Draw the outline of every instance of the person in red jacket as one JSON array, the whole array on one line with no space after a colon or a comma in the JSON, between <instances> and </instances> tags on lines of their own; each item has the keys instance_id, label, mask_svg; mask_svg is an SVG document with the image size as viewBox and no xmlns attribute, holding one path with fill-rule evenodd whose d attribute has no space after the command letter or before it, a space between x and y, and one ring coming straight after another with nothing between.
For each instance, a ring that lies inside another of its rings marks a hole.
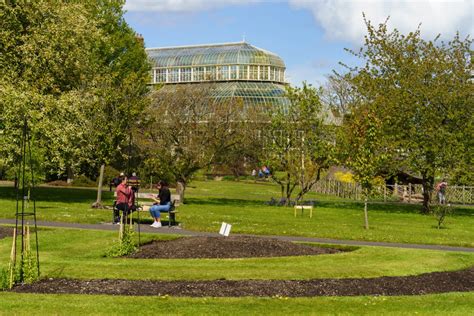
<instances>
[{"instance_id":1,"label":"person in red jacket","mask_svg":"<svg viewBox=\"0 0 474 316\"><path fill-rule=\"evenodd\" d=\"M446 204L446 189L448 184L444 178L441 182L436 185L436 188L438 199L439 204Z\"/></svg>"},{"instance_id":2,"label":"person in red jacket","mask_svg":"<svg viewBox=\"0 0 474 316\"><path fill-rule=\"evenodd\" d=\"M132 195L133 193L131 189L127 184L127 177L122 177L120 183L116 189L116 206L114 209L114 223L116 224L120 223L120 210L124 212L124 220L128 214L130 208L129 204L132 199Z\"/></svg>"}]
</instances>

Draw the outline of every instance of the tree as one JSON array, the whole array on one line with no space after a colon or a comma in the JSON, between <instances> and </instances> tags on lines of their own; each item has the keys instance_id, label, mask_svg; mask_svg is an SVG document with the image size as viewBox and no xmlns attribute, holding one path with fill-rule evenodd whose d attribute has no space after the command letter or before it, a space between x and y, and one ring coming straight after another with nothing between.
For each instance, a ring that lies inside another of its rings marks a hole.
<instances>
[{"instance_id":1,"label":"tree","mask_svg":"<svg viewBox=\"0 0 474 316\"><path fill-rule=\"evenodd\" d=\"M366 62L362 66L350 68L351 75L346 78L361 97L373 107L376 115L381 121L381 127L386 143L394 147L396 155L391 158L399 161L400 167L420 174L423 180L423 213L428 213L436 173L449 173L460 160L464 160L469 151L469 145L472 141L472 131L467 130L474 120L473 86L470 80L472 63L472 52L470 48L472 41L468 38L462 40L458 34L449 42L439 41L439 36L431 41L422 40L419 29L406 35L400 34L398 30L388 31L386 22L376 27L366 20L367 32L364 46L358 51L348 51Z\"/></svg>"},{"instance_id":2,"label":"tree","mask_svg":"<svg viewBox=\"0 0 474 316\"><path fill-rule=\"evenodd\" d=\"M26 116L33 136L38 147L48 146L47 154L55 158L48 161L62 161L64 157L57 150L56 143L50 136L58 136L63 139L69 137L65 132L70 130L59 128L69 122L70 116L60 117L62 105L73 103L80 106L80 99L73 96L87 83L92 81L94 65L91 58L92 43L100 38L95 22L84 18L86 11L84 7L78 4L71 3L67 6L57 2L32 2L20 3L9 1L1 4L0 17L0 70L0 109L2 113L0 126L1 130L0 137L2 156L15 164L18 149L17 142L21 123ZM60 124L48 124L51 119Z\"/></svg>"},{"instance_id":3,"label":"tree","mask_svg":"<svg viewBox=\"0 0 474 316\"><path fill-rule=\"evenodd\" d=\"M170 177L172 181L176 182L182 200L187 185L196 171L209 167L213 163L225 160L228 153L253 144L253 129L259 120L250 122L249 119L254 117L251 110L244 110L242 99L235 98L220 100L214 97L212 84L206 87L191 85L181 85L177 86L164 86L152 95L152 104L147 115L149 121L144 123L139 136L142 151L148 153L145 158L148 170L160 170L159 177Z\"/></svg>"},{"instance_id":4,"label":"tree","mask_svg":"<svg viewBox=\"0 0 474 316\"><path fill-rule=\"evenodd\" d=\"M331 128L324 123L324 116L318 90L303 82L303 87L287 87L286 97L290 100L287 106L269 108L271 121L265 129L266 148L265 149L266 155L265 159L268 161L273 172L271 179L280 185L282 197L288 204L295 188L299 185L300 189L297 199L301 199L314 185L320 178L321 170L328 167L333 147L333 139L331 139Z\"/></svg>"},{"instance_id":5,"label":"tree","mask_svg":"<svg viewBox=\"0 0 474 316\"><path fill-rule=\"evenodd\" d=\"M355 179L361 186L363 190L364 200L364 217L365 229L369 229L368 212L368 199L372 191L374 178L379 174L387 159L386 148L382 142L381 125L381 121L377 116L376 111L371 104L362 104L357 107L357 111L351 111L352 114L347 117L343 126L343 136L339 144L345 163L352 171Z\"/></svg>"},{"instance_id":6,"label":"tree","mask_svg":"<svg viewBox=\"0 0 474 316\"><path fill-rule=\"evenodd\" d=\"M19 3L13 0L2 4L0 20L0 69L0 111L5 114L0 120L0 142L7 159L14 160L16 124L27 117L30 124L31 132L39 146L46 148L44 162L49 172L59 174L72 173L74 169L85 169L87 173L92 167L108 162L115 157L129 136L128 130L146 106L146 98L149 67L143 45L124 21L122 8L124 1L89 1L38 1Z\"/></svg>"},{"instance_id":7,"label":"tree","mask_svg":"<svg viewBox=\"0 0 474 316\"><path fill-rule=\"evenodd\" d=\"M357 95L354 90L354 88L350 85L349 81L345 79L342 75L335 73L327 76L327 80L322 92L321 97L321 102L333 111L335 111L339 116L343 116L349 113L350 108L352 104L356 102Z\"/></svg>"}]
</instances>

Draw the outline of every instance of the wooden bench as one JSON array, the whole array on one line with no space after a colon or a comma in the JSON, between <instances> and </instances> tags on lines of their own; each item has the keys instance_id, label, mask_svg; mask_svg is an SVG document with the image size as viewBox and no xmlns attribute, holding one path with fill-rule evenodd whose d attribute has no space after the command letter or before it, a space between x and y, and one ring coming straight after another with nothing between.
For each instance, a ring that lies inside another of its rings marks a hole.
<instances>
[{"instance_id":1,"label":"wooden bench","mask_svg":"<svg viewBox=\"0 0 474 316\"><path fill-rule=\"evenodd\" d=\"M153 196L157 195L153 193L139 192L136 194L138 205L136 211L140 212L144 211L148 212L151 206L153 205L154 201L151 200ZM176 214L179 212L176 207L180 205L179 195L173 194L171 196L172 203L171 201L171 207L169 212L161 212L168 214L168 226L176 225ZM115 201L113 207L115 213ZM114 196L116 196L116 192L114 192Z\"/></svg>"},{"instance_id":2,"label":"wooden bench","mask_svg":"<svg viewBox=\"0 0 474 316\"><path fill-rule=\"evenodd\" d=\"M301 215L303 215L304 211L305 210L309 210L309 217L312 218L313 205L295 205L294 208L294 217L296 217L297 211L297 210L301 210Z\"/></svg>"},{"instance_id":3,"label":"wooden bench","mask_svg":"<svg viewBox=\"0 0 474 316\"><path fill-rule=\"evenodd\" d=\"M166 212L159 212L162 213L166 213L168 216L168 226L171 227L172 225L176 225L176 214L180 212L175 208L179 205L179 200L174 199L171 203L170 211ZM148 212L151 207L152 205L153 207L153 203L149 202L144 202L146 203L142 203L138 208L137 211L144 211Z\"/></svg>"}]
</instances>

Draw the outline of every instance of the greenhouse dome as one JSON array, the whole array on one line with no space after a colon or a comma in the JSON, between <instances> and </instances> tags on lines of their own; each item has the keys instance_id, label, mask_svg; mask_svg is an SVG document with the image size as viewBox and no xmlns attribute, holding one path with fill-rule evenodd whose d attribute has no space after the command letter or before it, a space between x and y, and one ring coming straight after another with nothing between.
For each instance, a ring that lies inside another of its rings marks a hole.
<instances>
[{"instance_id":1,"label":"greenhouse dome","mask_svg":"<svg viewBox=\"0 0 474 316\"><path fill-rule=\"evenodd\" d=\"M261 49L244 42L232 43L156 48L145 49L152 64L151 84L159 84L164 85L165 90L173 90L172 85L185 84L198 84L207 85L212 84L215 98L240 97L246 105L266 104L268 105L287 104L287 100L284 96L285 92L285 65L282 59L274 53Z\"/></svg>"}]
</instances>

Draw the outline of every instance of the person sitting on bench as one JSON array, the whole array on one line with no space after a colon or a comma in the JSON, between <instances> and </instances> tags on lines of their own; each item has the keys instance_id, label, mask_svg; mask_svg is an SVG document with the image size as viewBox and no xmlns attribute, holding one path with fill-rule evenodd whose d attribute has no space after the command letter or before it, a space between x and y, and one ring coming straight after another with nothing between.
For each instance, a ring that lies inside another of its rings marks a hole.
<instances>
[{"instance_id":1,"label":"person sitting on bench","mask_svg":"<svg viewBox=\"0 0 474 316\"><path fill-rule=\"evenodd\" d=\"M127 216L132 213L136 211L137 210L137 206L135 202L136 200L136 196L137 192L133 190L133 187L129 187L131 191L130 193L130 197L128 203L128 209Z\"/></svg>"},{"instance_id":2,"label":"person sitting on bench","mask_svg":"<svg viewBox=\"0 0 474 316\"><path fill-rule=\"evenodd\" d=\"M132 198L133 191L127 186L127 177L121 177L121 183L117 186L116 191L116 206L114 210L114 224L120 223L120 210L123 211L124 217L124 221L129 211L129 203Z\"/></svg>"},{"instance_id":3,"label":"person sitting on bench","mask_svg":"<svg viewBox=\"0 0 474 316\"><path fill-rule=\"evenodd\" d=\"M150 209L150 213L154 220L154 222L151 227L157 228L162 226L160 216L160 212L169 212L171 207L171 194L167 183L161 180L158 185L159 192L158 199L153 199L156 201Z\"/></svg>"}]
</instances>

